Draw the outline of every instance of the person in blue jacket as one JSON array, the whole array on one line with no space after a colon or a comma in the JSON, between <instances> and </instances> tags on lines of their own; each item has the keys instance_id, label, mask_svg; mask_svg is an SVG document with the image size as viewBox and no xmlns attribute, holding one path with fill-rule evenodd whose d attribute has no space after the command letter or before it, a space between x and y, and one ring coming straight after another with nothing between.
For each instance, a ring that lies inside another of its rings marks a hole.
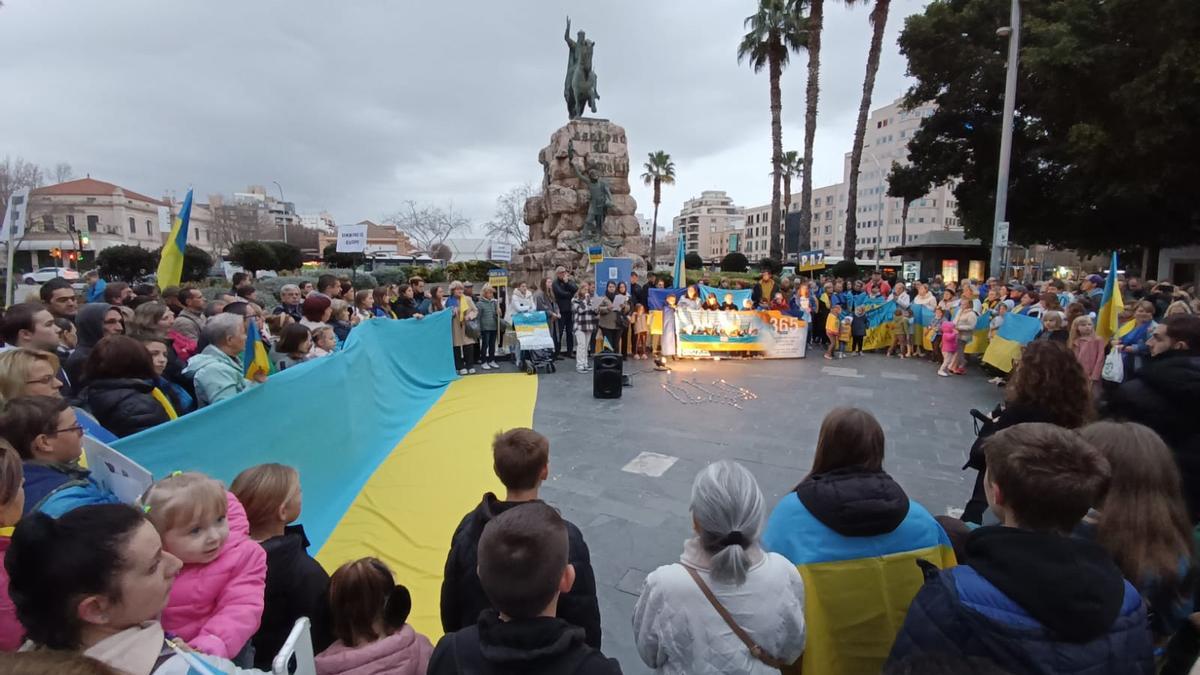
<instances>
[{"instance_id":1,"label":"person in blue jacket","mask_svg":"<svg viewBox=\"0 0 1200 675\"><path fill-rule=\"evenodd\" d=\"M83 429L78 422L73 410L64 399L45 396L20 397L9 402L0 416L0 435L16 449L23 461L25 502L22 515L40 511L56 518L80 506L99 504L120 503L116 496L96 482L88 470L78 465L82 450Z\"/></svg>"},{"instance_id":2,"label":"person in blue jacket","mask_svg":"<svg viewBox=\"0 0 1200 675\"><path fill-rule=\"evenodd\" d=\"M1002 430L987 441L987 502L1003 524L980 527L969 534L965 543L966 558L954 569L937 572L926 566L926 582L914 599L889 656L889 664L920 654L943 653L963 658L986 657L1011 674L1148 675L1155 672L1151 634L1142 598L1124 577L1107 550L1097 543L1069 535L1106 490L1111 471L1105 456L1076 433L1050 424L1028 423Z\"/></svg>"}]
</instances>

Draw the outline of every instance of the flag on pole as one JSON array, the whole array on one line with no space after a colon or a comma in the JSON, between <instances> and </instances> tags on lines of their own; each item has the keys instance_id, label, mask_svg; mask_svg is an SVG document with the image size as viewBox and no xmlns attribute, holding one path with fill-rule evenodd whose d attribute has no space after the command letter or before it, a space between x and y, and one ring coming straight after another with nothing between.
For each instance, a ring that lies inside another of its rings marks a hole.
<instances>
[{"instance_id":1,"label":"flag on pole","mask_svg":"<svg viewBox=\"0 0 1200 675\"><path fill-rule=\"evenodd\" d=\"M262 341L256 320L250 319L247 326L247 335L245 348L243 354L243 360L244 378L253 379L257 374L270 375L270 363L265 346Z\"/></svg>"},{"instance_id":2,"label":"flag on pole","mask_svg":"<svg viewBox=\"0 0 1200 675\"><path fill-rule=\"evenodd\" d=\"M687 285L686 279L685 256L685 237L682 231L681 232L678 241L674 264L674 280L673 287L678 288L685 288Z\"/></svg>"},{"instance_id":3,"label":"flag on pole","mask_svg":"<svg viewBox=\"0 0 1200 675\"><path fill-rule=\"evenodd\" d=\"M181 280L193 195L193 191L190 187L179 213L175 219L168 238L162 248L159 265L157 271L157 284L160 289L179 285Z\"/></svg>"},{"instance_id":4,"label":"flag on pole","mask_svg":"<svg viewBox=\"0 0 1200 675\"><path fill-rule=\"evenodd\" d=\"M1104 290L1096 321L1095 331L1098 336L1106 340L1110 339L1118 333L1118 317L1124 307L1123 299L1117 283L1117 277L1118 263L1117 254L1114 250L1111 260L1109 273L1106 278Z\"/></svg>"}]
</instances>

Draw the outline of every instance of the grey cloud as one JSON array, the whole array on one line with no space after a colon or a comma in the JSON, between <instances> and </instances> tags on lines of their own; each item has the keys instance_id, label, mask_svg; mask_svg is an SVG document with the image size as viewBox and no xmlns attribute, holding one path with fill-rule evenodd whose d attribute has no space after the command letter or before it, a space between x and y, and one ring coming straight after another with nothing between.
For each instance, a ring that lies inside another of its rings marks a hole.
<instances>
[{"instance_id":1,"label":"grey cloud","mask_svg":"<svg viewBox=\"0 0 1200 675\"><path fill-rule=\"evenodd\" d=\"M665 191L660 223L676 213L683 200L703 189L728 189L738 203L754 206L770 198L767 79L734 59L743 17L753 11L753 2L480 2L327 2L293 1L10 0L0 11L0 80L8 86L7 105L0 112L0 151L46 164L67 160L79 171L152 194L184 190L190 183L203 195L278 181L303 211L330 210L340 222L383 216L408 199L452 202L478 223L490 218L496 194L514 184L538 180L537 152L566 120L561 93L566 53L561 37L566 14L597 43L596 62L601 97L599 114L627 128L635 173L650 150L665 149L677 161L680 185ZM843 154L849 147L869 38L866 9L847 10L836 4L827 10L816 183L840 180ZM921 0L897 0L894 4L874 105L892 100L905 89L904 66L894 44L903 15L920 9ZM791 150L802 145L805 56L797 54L784 77L785 146ZM641 211L651 213L650 192L635 188Z\"/></svg>"}]
</instances>

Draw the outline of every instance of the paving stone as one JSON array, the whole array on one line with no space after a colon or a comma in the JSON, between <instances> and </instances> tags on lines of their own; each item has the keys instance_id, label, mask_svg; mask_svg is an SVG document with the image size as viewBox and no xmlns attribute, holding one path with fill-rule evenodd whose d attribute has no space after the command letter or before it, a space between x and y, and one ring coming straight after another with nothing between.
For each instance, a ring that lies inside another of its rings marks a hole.
<instances>
[{"instance_id":1,"label":"paving stone","mask_svg":"<svg viewBox=\"0 0 1200 675\"><path fill-rule=\"evenodd\" d=\"M616 585L617 590L627 593L635 597L639 596L643 587L648 572L630 568L625 573Z\"/></svg>"},{"instance_id":2,"label":"paving stone","mask_svg":"<svg viewBox=\"0 0 1200 675\"><path fill-rule=\"evenodd\" d=\"M642 452L620 469L622 471L654 477L660 477L677 462L678 457L651 452Z\"/></svg>"},{"instance_id":3,"label":"paving stone","mask_svg":"<svg viewBox=\"0 0 1200 675\"><path fill-rule=\"evenodd\" d=\"M866 376L858 374L857 369L840 367L825 366L821 368L822 374L839 377L854 378L862 378Z\"/></svg>"}]
</instances>

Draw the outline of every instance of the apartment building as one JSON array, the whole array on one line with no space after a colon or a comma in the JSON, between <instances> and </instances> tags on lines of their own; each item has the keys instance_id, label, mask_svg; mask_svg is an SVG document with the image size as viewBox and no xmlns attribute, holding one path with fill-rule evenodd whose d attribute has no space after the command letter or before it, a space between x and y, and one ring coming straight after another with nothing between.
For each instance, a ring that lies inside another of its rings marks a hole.
<instances>
[{"instance_id":1,"label":"apartment building","mask_svg":"<svg viewBox=\"0 0 1200 675\"><path fill-rule=\"evenodd\" d=\"M700 196L686 201L679 215L673 219L673 235L685 238L685 252L696 253L707 261L718 260L731 251L745 251L743 240L745 220L741 207L736 206L726 192L717 190L702 192Z\"/></svg>"}]
</instances>

